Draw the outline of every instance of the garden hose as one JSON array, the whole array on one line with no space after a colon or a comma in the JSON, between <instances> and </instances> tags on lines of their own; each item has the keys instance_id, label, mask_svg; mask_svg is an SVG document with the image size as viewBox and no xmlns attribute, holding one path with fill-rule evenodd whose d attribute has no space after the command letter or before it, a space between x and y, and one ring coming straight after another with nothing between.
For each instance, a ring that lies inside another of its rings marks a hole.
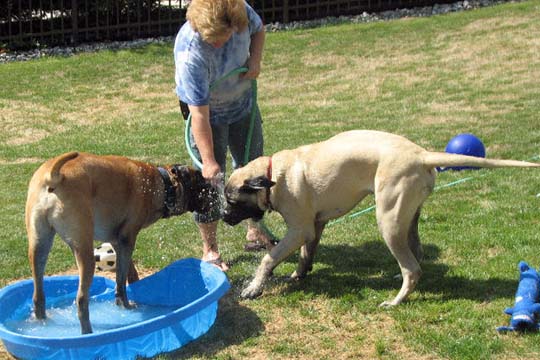
<instances>
[{"instance_id":1,"label":"garden hose","mask_svg":"<svg viewBox=\"0 0 540 360\"><path fill-rule=\"evenodd\" d=\"M253 97L251 113L250 117L250 121L245 148L243 163L245 164L249 161L249 157L251 146L252 135L253 131L257 108L256 104L257 94L257 83L255 79L252 80ZM188 116L185 129L185 142L187 150L192 160L197 167L202 170L203 166L201 162L193 152L190 141L189 130L191 126L191 112ZM222 82L230 77L238 74L247 72L248 68L244 67L240 67L231 71L210 85L210 91Z\"/></svg>"},{"instance_id":2,"label":"garden hose","mask_svg":"<svg viewBox=\"0 0 540 360\"><path fill-rule=\"evenodd\" d=\"M376 209L376 205L374 205L369 207L341 218L335 219L329 222L328 225L329 226L340 223L348 219L351 219L372 211ZM435 187L434 190L435 191L446 188L455 186L468 181L473 180L477 178L483 177L487 175L486 173L475 176L471 176L456 180L449 183L440 185ZM536 160L540 159L540 153L539 155L535 155L525 160L525 161L529 161ZM540 198L540 193L535 196Z\"/></svg>"},{"instance_id":3,"label":"garden hose","mask_svg":"<svg viewBox=\"0 0 540 360\"><path fill-rule=\"evenodd\" d=\"M256 113L257 87L257 83L255 79L252 79L253 97L250 124L248 132L244 156L244 164L248 164L253 129ZM194 163L201 169L203 165L196 157L191 148L189 133L189 129L191 125L191 114L188 115L185 131L185 143L189 154ZM230 72L221 78L217 80L210 86L210 91L223 81L231 76L238 74L247 72L249 70L245 67L240 67ZM367 208L355 213L341 219L336 219L328 223L329 226L345 221L347 219L354 218L369 212L375 209L375 206L371 206ZM442 188L451 187L476 178L472 176L458 180L457 180L448 184L441 185L435 188L435 191ZM261 225L268 235L275 241L278 239L266 226L262 220ZM540 159L540 155L536 155L528 160ZM535 196L540 198L540 193ZM478 177L486 176L484 175Z\"/></svg>"},{"instance_id":4,"label":"garden hose","mask_svg":"<svg viewBox=\"0 0 540 360\"><path fill-rule=\"evenodd\" d=\"M244 165L248 163L251 146L252 137L257 109L257 82L253 78L252 83L253 94L252 92L252 106L250 118L250 123L247 136L243 161ZM202 162L197 157L193 152L190 141L189 130L191 126L191 112L186 120L185 133L185 143L189 156L197 167L202 170L203 166ZM233 70L214 82L210 86L210 91L226 79L237 74L248 72L248 68L244 67L240 67ZM273 242L276 242L278 239L266 226L261 219L260 224L264 231L269 235Z\"/></svg>"}]
</instances>

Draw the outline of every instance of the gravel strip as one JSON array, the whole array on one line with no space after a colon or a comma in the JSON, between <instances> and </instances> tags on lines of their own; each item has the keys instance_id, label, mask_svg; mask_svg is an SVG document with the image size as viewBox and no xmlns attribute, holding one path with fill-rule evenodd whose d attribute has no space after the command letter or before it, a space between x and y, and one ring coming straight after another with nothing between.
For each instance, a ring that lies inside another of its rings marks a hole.
<instances>
[{"instance_id":1,"label":"gravel strip","mask_svg":"<svg viewBox=\"0 0 540 360\"><path fill-rule=\"evenodd\" d=\"M399 9L375 13L370 13L364 12L360 15L332 17L305 21L295 21L288 23L272 23L265 25L265 30L269 32L284 31L311 28L346 23L368 23L380 21L387 21L409 17L425 17L453 12L463 11L505 3L509 0L466 0L448 4L436 4L432 6ZM83 44L78 46L45 48L26 51L17 51L0 53L0 64L15 61L25 61L50 56L70 56L77 53L86 52L94 52L106 49L111 50L138 48L153 43L171 43L175 40L173 36L142 39L131 41L118 41Z\"/></svg>"}]
</instances>

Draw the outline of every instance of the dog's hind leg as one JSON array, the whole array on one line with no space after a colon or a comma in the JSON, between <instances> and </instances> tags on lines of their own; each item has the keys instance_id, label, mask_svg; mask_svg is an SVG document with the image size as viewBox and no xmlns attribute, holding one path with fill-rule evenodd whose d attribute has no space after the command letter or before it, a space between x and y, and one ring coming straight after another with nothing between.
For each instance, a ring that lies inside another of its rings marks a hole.
<instances>
[{"instance_id":1,"label":"dog's hind leg","mask_svg":"<svg viewBox=\"0 0 540 360\"><path fill-rule=\"evenodd\" d=\"M419 235L418 230L418 224L420 216L421 209L419 208L416 213L412 221L409 229L408 238L408 242L410 250L411 250L418 262L422 261L424 255L423 248L421 244Z\"/></svg>"},{"instance_id":2,"label":"dog's hind leg","mask_svg":"<svg viewBox=\"0 0 540 360\"><path fill-rule=\"evenodd\" d=\"M403 226L396 223L395 218L392 214L377 215L383 219L378 221L380 230L387 245L400 267L403 280L401 289L396 297L391 301L385 301L380 306L391 306L400 304L415 288L421 276L421 268L407 241L407 233L408 229Z\"/></svg>"},{"instance_id":3,"label":"dog's hind leg","mask_svg":"<svg viewBox=\"0 0 540 360\"><path fill-rule=\"evenodd\" d=\"M392 306L400 304L415 288L421 276L421 269L417 259L419 244L419 240L416 229L410 229L417 227L419 209L427 195L417 183L416 178L402 178L394 184L388 183L376 192L377 212L377 220L380 231L388 247L400 266L403 282L400 291L393 300L383 302L380 306Z\"/></svg>"},{"instance_id":4,"label":"dog's hind leg","mask_svg":"<svg viewBox=\"0 0 540 360\"><path fill-rule=\"evenodd\" d=\"M50 251L53 244L55 233L54 229L41 217L31 214L27 224L28 242L28 256L31 267L34 284L33 302L34 306L34 312L37 319L43 319L46 317L45 306L46 301L43 288L43 280L47 259Z\"/></svg>"},{"instance_id":5,"label":"dog's hind leg","mask_svg":"<svg viewBox=\"0 0 540 360\"><path fill-rule=\"evenodd\" d=\"M299 263L297 269L291 276L292 279L302 279L312 270L313 266L314 257L324 229L326 225L326 222L320 222L316 221L315 224L315 235L313 239L306 239L305 244L301 247L300 254Z\"/></svg>"},{"instance_id":6,"label":"dog's hind leg","mask_svg":"<svg viewBox=\"0 0 540 360\"><path fill-rule=\"evenodd\" d=\"M91 211L91 205L78 200L76 203L64 202L63 211L54 216L54 226L60 236L64 241L70 247L75 258L79 274L79 283L76 297L76 301L81 329L82 334L92 333L89 312L89 291L93 278L95 267L95 262L93 244L94 231L93 228L93 215Z\"/></svg>"},{"instance_id":7,"label":"dog's hind leg","mask_svg":"<svg viewBox=\"0 0 540 360\"><path fill-rule=\"evenodd\" d=\"M81 326L81 333L84 334L92 333L92 329L89 317L89 289L92 283L95 265L95 259L93 253L93 237L86 235L86 238L80 238L80 242L76 248L72 247L76 260L79 271L79 278L80 278L76 301L78 309L78 315Z\"/></svg>"}]
</instances>

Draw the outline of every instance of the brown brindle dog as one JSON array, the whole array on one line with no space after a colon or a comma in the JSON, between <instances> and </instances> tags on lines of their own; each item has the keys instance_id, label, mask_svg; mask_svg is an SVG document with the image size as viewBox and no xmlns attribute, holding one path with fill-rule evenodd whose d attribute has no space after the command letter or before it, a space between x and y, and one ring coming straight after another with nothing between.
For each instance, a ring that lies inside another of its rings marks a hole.
<instances>
[{"instance_id":1,"label":"brown brindle dog","mask_svg":"<svg viewBox=\"0 0 540 360\"><path fill-rule=\"evenodd\" d=\"M74 254L79 271L80 280L76 299L82 334L92 333L92 329L89 317L89 288L93 278L95 265L93 239L112 243L117 255L116 268L116 303L127 308L131 308L126 293L126 281L133 282L139 278L132 262L132 254L139 231L160 219L190 211L208 212L210 208L209 192L214 191L199 171L187 166L174 165L161 168L142 162L118 156L99 156L86 153L70 152L47 161L35 172L30 182L26 206L26 225L29 243L28 254L34 281L34 292L33 299L35 316L39 319L45 319L45 297L43 289L43 279L47 258L56 233L69 245Z\"/></svg>"},{"instance_id":2,"label":"brown brindle dog","mask_svg":"<svg viewBox=\"0 0 540 360\"><path fill-rule=\"evenodd\" d=\"M328 221L342 216L351 210L366 196L371 193L375 194L377 223L385 242L400 266L403 279L402 288L393 300L384 302L382 306L392 306L401 303L414 289L421 275L419 262L422 257L422 249L418 234L418 221L422 204L432 191L435 183L435 168L439 166L512 167L540 167L540 164L510 160L487 159L444 153L430 152L400 136L382 132L357 130L341 133L325 141L293 149L278 152L271 157L261 157L234 171L229 179L225 188L226 205L223 220L232 226L247 218L260 220L266 211L275 210L281 214L288 227L285 237L264 257L251 282L242 292L242 297L255 298L262 293L264 283L274 268L295 251L301 248L298 268L290 277L297 279L303 277L311 270L314 256L324 228Z\"/></svg>"}]
</instances>

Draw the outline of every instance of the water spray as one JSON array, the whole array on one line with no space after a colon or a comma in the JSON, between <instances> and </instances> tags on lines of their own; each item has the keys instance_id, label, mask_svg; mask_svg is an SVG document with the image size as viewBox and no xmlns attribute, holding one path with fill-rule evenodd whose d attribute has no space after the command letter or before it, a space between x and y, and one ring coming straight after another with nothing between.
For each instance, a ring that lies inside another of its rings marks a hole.
<instances>
[{"instance_id":1,"label":"water spray","mask_svg":"<svg viewBox=\"0 0 540 360\"><path fill-rule=\"evenodd\" d=\"M250 123L246 140L243 162L244 165L248 163L254 126L257 110L257 82L254 78L252 81L252 105L250 117ZM192 151L191 140L189 135L191 126L192 117L190 112L186 121L185 132L185 144L189 155L195 165L202 171L203 166L202 163ZM210 91L211 91L222 82L232 76L247 72L249 68L241 67L231 71L210 85ZM223 180L223 173L221 173L221 178L217 181L213 180L212 183L219 184L217 187L221 201L225 202ZM262 228L273 241L277 241L278 239L267 227L261 219L260 223Z\"/></svg>"}]
</instances>

